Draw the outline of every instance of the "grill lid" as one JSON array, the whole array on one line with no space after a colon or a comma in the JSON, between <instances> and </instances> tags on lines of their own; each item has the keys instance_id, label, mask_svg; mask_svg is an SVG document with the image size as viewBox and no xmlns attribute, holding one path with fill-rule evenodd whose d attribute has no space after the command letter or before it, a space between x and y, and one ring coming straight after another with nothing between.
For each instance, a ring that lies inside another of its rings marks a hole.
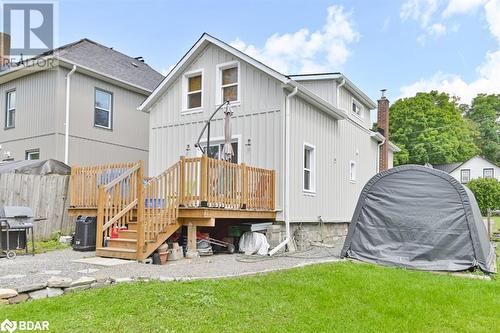
<instances>
[{"instance_id":1,"label":"grill lid","mask_svg":"<svg viewBox=\"0 0 500 333\"><path fill-rule=\"evenodd\" d=\"M4 207L0 207L0 218L33 218L33 212L31 208L30 207L22 206L2 206Z\"/></svg>"}]
</instances>

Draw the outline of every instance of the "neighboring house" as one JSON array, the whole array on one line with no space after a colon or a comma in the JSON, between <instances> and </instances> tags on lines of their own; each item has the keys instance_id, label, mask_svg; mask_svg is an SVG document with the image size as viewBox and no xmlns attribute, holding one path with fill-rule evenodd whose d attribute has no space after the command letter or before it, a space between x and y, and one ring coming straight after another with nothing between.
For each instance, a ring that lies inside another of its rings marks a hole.
<instances>
[{"instance_id":1,"label":"neighboring house","mask_svg":"<svg viewBox=\"0 0 500 333\"><path fill-rule=\"evenodd\" d=\"M143 62L142 58L133 58L88 39L82 39L27 60L21 66L8 68L0 72L0 106L2 106L2 127L0 131L0 160L9 159L21 160L26 159L53 159L65 161L65 132L68 73L70 82L69 92L69 126L68 165L91 165L144 160L148 160L148 113L137 111L137 107L141 104L161 80L163 76Z\"/></svg>"},{"instance_id":2,"label":"neighboring house","mask_svg":"<svg viewBox=\"0 0 500 333\"><path fill-rule=\"evenodd\" d=\"M286 76L208 34L204 34L138 109L150 113L149 175L157 175L179 160L179 156L196 156L200 154L195 144L205 122L216 108L225 100L229 100L234 112L232 120L233 146L236 154L232 161L277 170L277 198L278 220L287 220L297 226L303 222L301 231L324 225L326 238L332 239L345 234L347 223L351 219L358 196L364 185L378 170L380 144L387 153L382 155L380 164L383 169L392 166L392 151L398 151L397 147L387 142L381 134L370 131L370 111L378 106L341 73L327 74ZM211 123L210 157L219 157L223 146L223 112L221 111ZM385 97L378 101L387 120L389 102Z\"/></svg>"},{"instance_id":3,"label":"neighboring house","mask_svg":"<svg viewBox=\"0 0 500 333\"><path fill-rule=\"evenodd\" d=\"M473 179L482 178L495 178L500 181L500 167L493 163L480 156L475 156L467 161L454 163L444 164L427 164L431 167L446 172L453 176L457 180L464 184L468 182Z\"/></svg>"}]
</instances>

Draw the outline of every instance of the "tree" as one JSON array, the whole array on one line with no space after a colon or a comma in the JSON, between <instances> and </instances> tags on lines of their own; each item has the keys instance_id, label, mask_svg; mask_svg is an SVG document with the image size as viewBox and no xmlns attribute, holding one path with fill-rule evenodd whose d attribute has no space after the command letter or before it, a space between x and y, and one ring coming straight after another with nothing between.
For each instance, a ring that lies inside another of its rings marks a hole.
<instances>
[{"instance_id":1,"label":"tree","mask_svg":"<svg viewBox=\"0 0 500 333\"><path fill-rule=\"evenodd\" d=\"M493 178L476 178L467 183L467 185L474 194L478 203L480 209L483 216L486 216L488 209L500 209L500 183L497 179Z\"/></svg>"},{"instance_id":2,"label":"tree","mask_svg":"<svg viewBox=\"0 0 500 333\"><path fill-rule=\"evenodd\" d=\"M456 99L450 99L449 94L433 91L429 93L417 93L415 97L401 99L396 101L390 108L390 140L400 147L402 151L394 155L394 164L399 165L403 164L448 163L467 160L480 152L473 140L477 134L471 122L463 118Z\"/></svg>"},{"instance_id":3,"label":"tree","mask_svg":"<svg viewBox=\"0 0 500 333\"><path fill-rule=\"evenodd\" d=\"M477 128L480 135L476 138L475 142L481 151L481 155L492 162L498 164L500 163L500 123L498 120L500 116L500 94L494 95L479 94L478 96L473 99L472 104L470 108L465 107L465 117L473 122Z\"/></svg>"}]
</instances>

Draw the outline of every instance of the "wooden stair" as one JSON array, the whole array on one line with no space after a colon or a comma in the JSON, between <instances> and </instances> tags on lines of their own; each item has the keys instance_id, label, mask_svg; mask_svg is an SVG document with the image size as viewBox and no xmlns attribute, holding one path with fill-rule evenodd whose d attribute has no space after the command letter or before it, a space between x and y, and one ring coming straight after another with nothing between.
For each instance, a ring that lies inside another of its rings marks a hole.
<instances>
[{"instance_id":1,"label":"wooden stair","mask_svg":"<svg viewBox=\"0 0 500 333\"><path fill-rule=\"evenodd\" d=\"M118 237L109 239L107 247L100 247L96 249L96 255L102 257L137 260L143 260L148 257L175 232L182 226L182 222L176 221L176 223L168 226L164 231L159 233L155 241L148 241L141 251L137 252L137 221L131 221L128 225L128 230L118 230Z\"/></svg>"}]
</instances>

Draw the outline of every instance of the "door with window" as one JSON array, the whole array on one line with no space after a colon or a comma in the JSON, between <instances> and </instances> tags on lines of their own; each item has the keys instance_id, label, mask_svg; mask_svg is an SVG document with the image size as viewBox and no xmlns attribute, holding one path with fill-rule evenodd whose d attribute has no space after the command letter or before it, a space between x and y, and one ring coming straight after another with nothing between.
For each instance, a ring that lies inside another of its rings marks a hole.
<instances>
[{"instance_id":1,"label":"door with window","mask_svg":"<svg viewBox=\"0 0 500 333\"><path fill-rule=\"evenodd\" d=\"M223 152L224 142L213 142L215 143L210 143L210 146L208 150L208 157L215 159L222 160L224 156L223 157ZM237 164L239 160L238 151L238 143L239 142L235 141L231 143L233 150L233 155L230 162L235 163ZM206 142L205 145L204 143L206 150Z\"/></svg>"}]
</instances>

